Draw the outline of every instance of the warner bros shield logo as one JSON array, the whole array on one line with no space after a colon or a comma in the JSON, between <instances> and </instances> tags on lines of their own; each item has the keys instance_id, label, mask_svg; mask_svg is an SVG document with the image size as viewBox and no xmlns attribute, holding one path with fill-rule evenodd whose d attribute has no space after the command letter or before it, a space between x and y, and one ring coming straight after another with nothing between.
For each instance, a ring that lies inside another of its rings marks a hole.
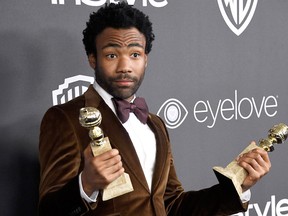
<instances>
[{"instance_id":1,"label":"warner bros shield logo","mask_svg":"<svg viewBox=\"0 0 288 216\"><path fill-rule=\"evenodd\" d=\"M54 105L56 105L65 103L80 95L81 95L88 89L89 85L93 83L94 81L94 77L82 75L75 75L77 76L70 77L65 79L63 84L59 85L57 89L52 91L53 106Z\"/></svg>"},{"instance_id":2,"label":"warner bros shield logo","mask_svg":"<svg viewBox=\"0 0 288 216\"><path fill-rule=\"evenodd\" d=\"M252 19L253 16L257 6L258 0L217 0L219 8L224 19L229 28L238 36L246 29Z\"/></svg>"}]
</instances>

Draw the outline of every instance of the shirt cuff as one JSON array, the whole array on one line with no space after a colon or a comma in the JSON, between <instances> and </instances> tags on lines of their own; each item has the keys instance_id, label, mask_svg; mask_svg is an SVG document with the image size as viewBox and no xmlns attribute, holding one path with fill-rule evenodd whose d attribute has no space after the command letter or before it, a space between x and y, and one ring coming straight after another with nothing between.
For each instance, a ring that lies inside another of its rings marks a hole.
<instances>
[{"instance_id":1,"label":"shirt cuff","mask_svg":"<svg viewBox=\"0 0 288 216\"><path fill-rule=\"evenodd\" d=\"M89 203L96 202L97 200L97 199L99 192L98 190L94 191L90 197L86 194L83 188L81 177L82 173L82 171L79 175L78 179L79 181L80 194L83 199Z\"/></svg>"},{"instance_id":2,"label":"shirt cuff","mask_svg":"<svg viewBox=\"0 0 288 216\"><path fill-rule=\"evenodd\" d=\"M240 198L242 202L242 203L246 203L246 202L250 201L251 197L251 192L252 191L248 190L244 192L243 192L240 197Z\"/></svg>"}]
</instances>

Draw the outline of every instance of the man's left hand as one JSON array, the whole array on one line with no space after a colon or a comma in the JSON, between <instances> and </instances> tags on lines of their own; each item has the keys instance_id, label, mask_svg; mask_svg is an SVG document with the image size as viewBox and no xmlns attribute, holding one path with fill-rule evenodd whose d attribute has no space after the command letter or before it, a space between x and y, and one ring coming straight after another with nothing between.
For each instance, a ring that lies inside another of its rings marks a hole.
<instances>
[{"instance_id":1,"label":"man's left hand","mask_svg":"<svg viewBox=\"0 0 288 216\"><path fill-rule=\"evenodd\" d=\"M248 174L246 178L244 180L242 186L243 192L249 189L255 184L265 175L268 173L271 167L271 163L268 154L265 150L258 148L256 148L238 157L237 160L238 164L246 170Z\"/></svg>"}]
</instances>

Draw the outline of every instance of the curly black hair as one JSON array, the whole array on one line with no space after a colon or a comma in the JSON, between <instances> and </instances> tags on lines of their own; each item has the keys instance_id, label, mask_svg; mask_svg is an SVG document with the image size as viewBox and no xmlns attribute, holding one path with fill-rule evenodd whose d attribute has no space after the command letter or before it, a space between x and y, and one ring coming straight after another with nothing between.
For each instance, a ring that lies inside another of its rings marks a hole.
<instances>
[{"instance_id":1,"label":"curly black hair","mask_svg":"<svg viewBox=\"0 0 288 216\"><path fill-rule=\"evenodd\" d=\"M89 21L86 23L86 27L83 31L83 42L87 55L92 54L96 54L96 38L105 28L110 27L117 29L126 29L134 27L145 36L146 42L145 53L147 54L151 51L152 47L152 42L155 37L153 33L152 27L152 23L149 21L149 17L142 12L135 8L125 2L123 2L116 4L112 3L110 4L106 4L96 12L91 13Z\"/></svg>"}]
</instances>

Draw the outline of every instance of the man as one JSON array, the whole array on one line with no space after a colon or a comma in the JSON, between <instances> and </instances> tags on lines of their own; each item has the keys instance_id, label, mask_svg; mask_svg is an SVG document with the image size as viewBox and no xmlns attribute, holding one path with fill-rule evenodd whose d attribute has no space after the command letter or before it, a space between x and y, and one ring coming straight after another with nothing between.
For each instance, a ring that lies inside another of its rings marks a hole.
<instances>
[{"instance_id":1,"label":"man","mask_svg":"<svg viewBox=\"0 0 288 216\"><path fill-rule=\"evenodd\" d=\"M134 102L138 101L135 95L143 79L154 37L151 23L146 15L125 3L107 5L92 14L86 28L83 32L83 40L90 65L94 69L96 82L81 96L65 104L56 106L49 109L42 120L40 138L40 154L41 172L39 214L52 216L81 215L130 215L156 216L171 215L226 215L245 210L248 206L243 195L240 199L233 189L224 185L217 185L203 190L184 192L182 187L176 175L168 134L164 124L158 116L150 113L139 119L137 113L131 112L127 120L117 116L119 103ZM113 149L93 158L89 142L88 131L79 124L79 110L83 107L95 107L101 112L103 120L100 126L110 141ZM269 171L271 165L267 153L263 150L256 149L243 155L238 159L239 165L247 170L248 176L244 181L242 187L244 193ZM130 176L134 191L106 201L102 200L102 190L110 183L125 172Z\"/></svg>"}]
</instances>

